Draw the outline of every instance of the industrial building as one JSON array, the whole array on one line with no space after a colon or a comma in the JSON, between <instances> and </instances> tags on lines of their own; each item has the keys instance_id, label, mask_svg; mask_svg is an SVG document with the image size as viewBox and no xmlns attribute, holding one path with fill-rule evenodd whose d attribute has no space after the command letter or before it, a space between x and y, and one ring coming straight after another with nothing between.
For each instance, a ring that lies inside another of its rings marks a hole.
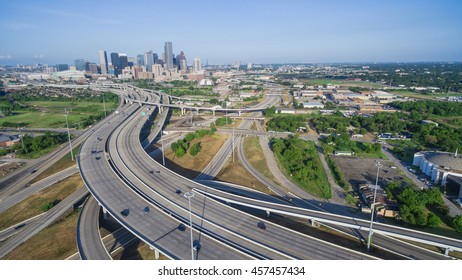
<instances>
[{"instance_id":1,"label":"industrial building","mask_svg":"<svg viewBox=\"0 0 462 280\"><path fill-rule=\"evenodd\" d=\"M422 172L428 176L430 176L432 181L437 184L439 183L443 186L445 186L447 182L448 176L458 177L462 177L462 157L457 153L441 152L423 151L414 154L413 165L418 166Z\"/></svg>"}]
</instances>

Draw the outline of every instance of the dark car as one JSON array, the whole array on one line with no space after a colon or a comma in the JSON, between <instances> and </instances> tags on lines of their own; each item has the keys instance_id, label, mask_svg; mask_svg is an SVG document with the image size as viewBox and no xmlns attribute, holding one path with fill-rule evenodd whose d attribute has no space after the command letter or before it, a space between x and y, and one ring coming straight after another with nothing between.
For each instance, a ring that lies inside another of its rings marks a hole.
<instances>
[{"instance_id":1,"label":"dark car","mask_svg":"<svg viewBox=\"0 0 462 280\"><path fill-rule=\"evenodd\" d=\"M146 206L143 210L143 211L145 214L149 212L150 211L149 206Z\"/></svg>"},{"instance_id":2,"label":"dark car","mask_svg":"<svg viewBox=\"0 0 462 280\"><path fill-rule=\"evenodd\" d=\"M183 231L185 231L186 227L184 224L180 224L178 227L178 230Z\"/></svg>"},{"instance_id":3,"label":"dark car","mask_svg":"<svg viewBox=\"0 0 462 280\"><path fill-rule=\"evenodd\" d=\"M261 230L266 230L266 226L264 222L261 221L257 223L258 228L263 229Z\"/></svg>"},{"instance_id":4,"label":"dark car","mask_svg":"<svg viewBox=\"0 0 462 280\"><path fill-rule=\"evenodd\" d=\"M129 209L125 208L127 209L124 209L120 212L123 217L127 217L129 214Z\"/></svg>"},{"instance_id":5,"label":"dark car","mask_svg":"<svg viewBox=\"0 0 462 280\"><path fill-rule=\"evenodd\" d=\"M100 160L101 158L102 157L98 156L97 155L96 160Z\"/></svg>"},{"instance_id":6,"label":"dark car","mask_svg":"<svg viewBox=\"0 0 462 280\"><path fill-rule=\"evenodd\" d=\"M175 194L181 194L183 192L179 189L178 188L175 192L177 193Z\"/></svg>"},{"instance_id":7,"label":"dark car","mask_svg":"<svg viewBox=\"0 0 462 280\"><path fill-rule=\"evenodd\" d=\"M201 245L199 240L194 240L193 243L193 250L198 251L201 249Z\"/></svg>"}]
</instances>

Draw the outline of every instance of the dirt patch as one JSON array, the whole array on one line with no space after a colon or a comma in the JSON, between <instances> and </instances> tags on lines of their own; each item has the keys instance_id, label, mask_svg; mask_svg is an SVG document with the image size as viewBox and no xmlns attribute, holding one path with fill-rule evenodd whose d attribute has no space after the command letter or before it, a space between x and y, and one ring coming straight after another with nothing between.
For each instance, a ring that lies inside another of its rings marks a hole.
<instances>
[{"instance_id":1,"label":"dirt patch","mask_svg":"<svg viewBox=\"0 0 462 280\"><path fill-rule=\"evenodd\" d=\"M199 139L194 139L190 144L191 146L196 143L200 141L202 149L196 156L190 156L189 151L184 156L180 158L175 156L175 155L171 149L168 149L165 154L166 163L166 167L177 173L190 179L194 179L206 167L223 145L227 138L223 135L215 134L211 136L205 136Z\"/></svg>"},{"instance_id":2,"label":"dirt patch","mask_svg":"<svg viewBox=\"0 0 462 280\"><path fill-rule=\"evenodd\" d=\"M24 162L12 162L10 163L4 163L0 165L0 178L2 178L13 172L27 164Z\"/></svg>"},{"instance_id":3,"label":"dirt patch","mask_svg":"<svg viewBox=\"0 0 462 280\"><path fill-rule=\"evenodd\" d=\"M240 160L235 160L235 162L232 162L232 159L229 159L227 163L217 176L216 180L235 184L247 187L269 194L275 194L263 184L259 181L244 168L239 161Z\"/></svg>"}]
</instances>

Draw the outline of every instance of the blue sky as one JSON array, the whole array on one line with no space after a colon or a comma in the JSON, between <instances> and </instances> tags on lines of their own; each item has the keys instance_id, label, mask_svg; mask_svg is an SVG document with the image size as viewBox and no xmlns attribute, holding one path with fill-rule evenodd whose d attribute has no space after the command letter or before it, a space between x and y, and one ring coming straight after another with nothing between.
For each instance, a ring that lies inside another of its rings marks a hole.
<instances>
[{"instance_id":1,"label":"blue sky","mask_svg":"<svg viewBox=\"0 0 462 280\"><path fill-rule=\"evenodd\" d=\"M252 0L138 1L89 1L81 0L19 1L0 1L0 64L31 63L73 63L73 59L82 58L98 63L98 50L103 49L109 52L122 52L132 57L151 49L161 55L165 41L172 41L174 54L184 51L190 64L195 56L214 64L239 61L258 63L290 63L430 61L462 61L462 0L418 0L356 1L322 0Z\"/></svg>"}]
</instances>

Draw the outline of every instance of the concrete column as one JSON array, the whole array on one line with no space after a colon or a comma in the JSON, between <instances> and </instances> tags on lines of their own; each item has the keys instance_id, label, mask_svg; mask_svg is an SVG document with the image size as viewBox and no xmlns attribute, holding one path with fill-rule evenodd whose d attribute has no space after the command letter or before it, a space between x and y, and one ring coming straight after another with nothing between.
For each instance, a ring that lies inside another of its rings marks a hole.
<instances>
[{"instance_id":1,"label":"concrete column","mask_svg":"<svg viewBox=\"0 0 462 280\"><path fill-rule=\"evenodd\" d=\"M270 211L266 211L267 218L270 218L271 212Z\"/></svg>"},{"instance_id":2,"label":"concrete column","mask_svg":"<svg viewBox=\"0 0 462 280\"><path fill-rule=\"evenodd\" d=\"M449 248L445 248L445 256L448 256L448 254L451 250L451 248L447 247Z\"/></svg>"},{"instance_id":3,"label":"concrete column","mask_svg":"<svg viewBox=\"0 0 462 280\"><path fill-rule=\"evenodd\" d=\"M241 111L238 111L238 116L241 116Z\"/></svg>"},{"instance_id":4,"label":"concrete column","mask_svg":"<svg viewBox=\"0 0 462 280\"><path fill-rule=\"evenodd\" d=\"M106 221L108 218L108 214L107 210L103 207L102 208L103 212L103 216Z\"/></svg>"},{"instance_id":5,"label":"concrete column","mask_svg":"<svg viewBox=\"0 0 462 280\"><path fill-rule=\"evenodd\" d=\"M162 113L163 111L163 106L159 106L159 112Z\"/></svg>"},{"instance_id":6,"label":"concrete column","mask_svg":"<svg viewBox=\"0 0 462 280\"><path fill-rule=\"evenodd\" d=\"M318 224L317 224L315 219L309 219L308 221L310 226L314 227L318 227Z\"/></svg>"},{"instance_id":7,"label":"concrete column","mask_svg":"<svg viewBox=\"0 0 462 280\"><path fill-rule=\"evenodd\" d=\"M446 186L447 180L447 179L449 172L444 172L442 179L442 183L441 184L442 186Z\"/></svg>"},{"instance_id":8,"label":"concrete column","mask_svg":"<svg viewBox=\"0 0 462 280\"><path fill-rule=\"evenodd\" d=\"M215 110L212 110L213 116L215 116Z\"/></svg>"},{"instance_id":9,"label":"concrete column","mask_svg":"<svg viewBox=\"0 0 462 280\"><path fill-rule=\"evenodd\" d=\"M150 250L153 250L155 254L155 258L158 259L160 258L160 251L155 248L156 247L150 246Z\"/></svg>"}]
</instances>

